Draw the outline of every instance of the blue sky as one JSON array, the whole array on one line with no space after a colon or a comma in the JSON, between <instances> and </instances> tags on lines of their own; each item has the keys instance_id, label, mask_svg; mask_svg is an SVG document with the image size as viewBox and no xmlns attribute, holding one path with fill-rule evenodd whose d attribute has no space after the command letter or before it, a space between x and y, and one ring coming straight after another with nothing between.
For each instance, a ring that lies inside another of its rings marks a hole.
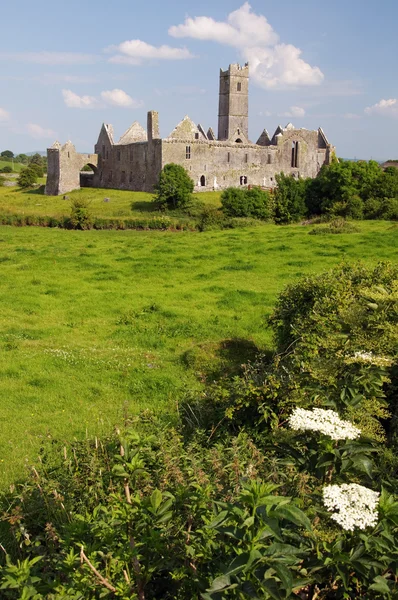
<instances>
[{"instance_id":1,"label":"blue sky","mask_svg":"<svg viewBox=\"0 0 398 600\"><path fill-rule=\"evenodd\" d=\"M172 1L98 0L94 2L46 0L20 0L17 4L9 2L1 6L2 32L0 39L0 148L19 152L45 149L56 139L63 143L70 138L79 151L92 151L103 121L114 125L117 140L135 119L145 126L147 110L159 110L161 133L164 138L186 114L206 128L217 129L219 67L226 68L229 63L249 61L251 73L250 102L250 138L255 141L265 127L272 134L278 124L284 125L290 121L297 127L312 129L321 126L340 156L377 159L398 158L398 116L397 37L398 3L394 0L335 0L331 3L315 0L262 0Z\"/></svg>"}]
</instances>

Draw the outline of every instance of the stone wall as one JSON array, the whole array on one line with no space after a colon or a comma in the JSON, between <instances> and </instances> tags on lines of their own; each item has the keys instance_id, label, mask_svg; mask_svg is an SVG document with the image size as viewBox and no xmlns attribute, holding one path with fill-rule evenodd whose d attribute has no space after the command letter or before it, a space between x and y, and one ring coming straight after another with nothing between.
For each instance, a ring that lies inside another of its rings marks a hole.
<instances>
[{"instance_id":1,"label":"stone wall","mask_svg":"<svg viewBox=\"0 0 398 600\"><path fill-rule=\"evenodd\" d=\"M266 146L215 141L177 140L163 140L162 166L172 162L183 165L195 183L195 190L200 191L225 188L231 186L252 185L270 188L275 187L275 176L282 171L287 174L291 174L296 177L315 177L324 163L329 161L327 148L319 148L318 141L318 131L289 129L278 135L276 145ZM297 167L292 165L292 142L298 143Z\"/></svg>"},{"instance_id":2,"label":"stone wall","mask_svg":"<svg viewBox=\"0 0 398 600\"><path fill-rule=\"evenodd\" d=\"M98 156L95 154L83 154L77 153L73 144L69 141L62 147L57 141L48 151L48 171L45 191L46 195L61 195L73 190L80 188L80 170L88 163L94 172L94 180L93 185L98 185L97 172Z\"/></svg>"}]
</instances>

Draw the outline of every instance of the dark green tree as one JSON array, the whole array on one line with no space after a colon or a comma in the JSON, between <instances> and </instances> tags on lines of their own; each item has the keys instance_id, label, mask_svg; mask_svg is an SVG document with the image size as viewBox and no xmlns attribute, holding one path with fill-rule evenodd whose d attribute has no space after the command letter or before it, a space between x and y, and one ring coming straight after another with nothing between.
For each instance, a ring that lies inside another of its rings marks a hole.
<instances>
[{"instance_id":1,"label":"dark green tree","mask_svg":"<svg viewBox=\"0 0 398 600\"><path fill-rule=\"evenodd\" d=\"M29 166L29 168L35 172L38 178L39 177L43 177L44 175L44 171L42 165L41 165L37 163L30 163Z\"/></svg>"},{"instance_id":2,"label":"dark green tree","mask_svg":"<svg viewBox=\"0 0 398 600\"><path fill-rule=\"evenodd\" d=\"M28 164L29 160L29 157L25 154L19 154L15 156L15 161L21 164Z\"/></svg>"},{"instance_id":3,"label":"dark green tree","mask_svg":"<svg viewBox=\"0 0 398 600\"><path fill-rule=\"evenodd\" d=\"M22 188L25 189L33 187L37 182L37 176L35 171L29 168L24 168L21 172L17 181L18 185Z\"/></svg>"},{"instance_id":4,"label":"dark green tree","mask_svg":"<svg viewBox=\"0 0 398 600\"><path fill-rule=\"evenodd\" d=\"M305 202L306 196L306 190L307 184L305 179L295 179L294 177L281 173L276 175L277 188L274 193L274 218L276 223L285 224L297 221L306 215L307 211Z\"/></svg>"},{"instance_id":5,"label":"dark green tree","mask_svg":"<svg viewBox=\"0 0 398 600\"><path fill-rule=\"evenodd\" d=\"M182 166L172 163L164 166L160 174L159 181L156 189L157 194L155 199L161 206L174 209L186 207L190 202L192 198L192 194L194 187L194 183L186 171Z\"/></svg>"},{"instance_id":6,"label":"dark green tree","mask_svg":"<svg viewBox=\"0 0 398 600\"><path fill-rule=\"evenodd\" d=\"M9 150L5 150L0 153L0 157L8 159L10 159L14 158L14 154L13 152Z\"/></svg>"}]
</instances>

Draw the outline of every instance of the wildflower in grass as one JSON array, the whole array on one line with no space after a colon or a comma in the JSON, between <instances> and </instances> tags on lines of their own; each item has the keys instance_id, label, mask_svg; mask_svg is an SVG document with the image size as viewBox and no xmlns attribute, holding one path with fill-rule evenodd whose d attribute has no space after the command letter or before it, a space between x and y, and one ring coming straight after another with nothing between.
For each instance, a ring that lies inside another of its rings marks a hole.
<instances>
[{"instance_id":1,"label":"wildflower in grass","mask_svg":"<svg viewBox=\"0 0 398 600\"><path fill-rule=\"evenodd\" d=\"M378 356L370 352L356 352L351 356L347 356L345 361L347 364L354 363L360 363L364 364L377 366L382 367L386 367L391 366L393 360L388 357Z\"/></svg>"},{"instance_id":2,"label":"wildflower in grass","mask_svg":"<svg viewBox=\"0 0 398 600\"><path fill-rule=\"evenodd\" d=\"M361 430L353 425L351 422L340 419L339 415L335 411L316 408L308 410L296 408L288 419L290 427L295 430L320 432L334 440L356 439L360 436Z\"/></svg>"},{"instance_id":3,"label":"wildflower in grass","mask_svg":"<svg viewBox=\"0 0 398 600\"><path fill-rule=\"evenodd\" d=\"M328 511L333 512L331 518L337 522L344 529L348 531L353 531L355 527L362 529L376 525L378 520L378 513L377 508L380 494L358 484L344 484L340 485L332 485L326 486L323 490L323 502Z\"/></svg>"}]
</instances>

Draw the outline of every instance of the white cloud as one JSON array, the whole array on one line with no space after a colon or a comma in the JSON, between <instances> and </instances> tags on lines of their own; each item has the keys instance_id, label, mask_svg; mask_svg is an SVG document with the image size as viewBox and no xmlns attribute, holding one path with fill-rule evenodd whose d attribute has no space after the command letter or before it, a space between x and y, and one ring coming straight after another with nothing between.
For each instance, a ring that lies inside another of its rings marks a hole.
<instances>
[{"instance_id":1,"label":"white cloud","mask_svg":"<svg viewBox=\"0 0 398 600\"><path fill-rule=\"evenodd\" d=\"M304 108L296 106L291 106L288 112L282 113L278 116L301 118L305 116L306 112Z\"/></svg>"},{"instance_id":2,"label":"white cloud","mask_svg":"<svg viewBox=\"0 0 398 600\"><path fill-rule=\"evenodd\" d=\"M31 124L33 123L26 125L26 128L29 134L33 137L37 139L55 138L57 134L54 130L44 128L37 124Z\"/></svg>"},{"instance_id":3,"label":"white cloud","mask_svg":"<svg viewBox=\"0 0 398 600\"><path fill-rule=\"evenodd\" d=\"M273 29L264 16L253 13L249 3L245 2L239 9L230 13L226 22L219 22L209 17L201 17L187 18L183 24L170 27L169 34L176 38L188 37L200 40L210 40L237 48L244 60L249 62L252 78L258 85L267 89L283 89L308 85L320 85L325 77L319 67L314 67L301 58L302 50L292 45L279 42L279 36Z\"/></svg>"},{"instance_id":4,"label":"white cloud","mask_svg":"<svg viewBox=\"0 0 398 600\"><path fill-rule=\"evenodd\" d=\"M386 100L382 99L381 101L377 103L372 106L365 109L365 113L370 115L375 114L383 116L390 117L398 118L398 99L390 99Z\"/></svg>"},{"instance_id":5,"label":"white cloud","mask_svg":"<svg viewBox=\"0 0 398 600\"><path fill-rule=\"evenodd\" d=\"M106 50L108 52L118 52L108 60L111 63L122 64L139 65L145 60L155 59L160 60L181 60L193 58L193 56L187 48L176 48L165 45L158 47L149 44L141 40L136 39L134 40L126 41L116 46L111 47Z\"/></svg>"},{"instance_id":6,"label":"white cloud","mask_svg":"<svg viewBox=\"0 0 398 600\"><path fill-rule=\"evenodd\" d=\"M105 91L101 92L101 97L105 103L114 106L122 107L127 108L138 108L143 105L142 101L138 101L131 97L127 93L120 89L115 89L111 91Z\"/></svg>"},{"instance_id":7,"label":"white cloud","mask_svg":"<svg viewBox=\"0 0 398 600\"><path fill-rule=\"evenodd\" d=\"M77 108L90 109L97 108L99 104L98 100L94 97L86 95L84 96L79 96L70 90L63 89L62 92L65 103L67 107L72 108Z\"/></svg>"},{"instance_id":8,"label":"white cloud","mask_svg":"<svg viewBox=\"0 0 398 600\"><path fill-rule=\"evenodd\" d=\"M5 122L9 120L10 119L10 115L5 109L1 108L0 109L0 122Z\"/></svg>"},{"instance_id":9,"label":"white cloud","mask_svg":"<svg viewBox=\"0 0 398 600\"><path fill-rule=\"evenodd\" d=\"M46 65L65 65L88 64L92 64L99 59L95 55L70 52L54 52L42 51L40 52L3 53L0 53L0 59L19 62L32 63Z\"/></svg>"},{"instance_id":10,"label":"white cloud","mask_svg":"<svg viewBox=\"0 0 398 600\"><path fill-rule=\"evenodd\" d=\"M91 109L96 109L103 108L107 106L114 106L133 109L143 106L143 102L133 98L121 89L110 90L101 92L100 98L86 95L80 96L70 90L63 89L62 92L65 104L68 108Z\"/></svg>"}]
</instances>

